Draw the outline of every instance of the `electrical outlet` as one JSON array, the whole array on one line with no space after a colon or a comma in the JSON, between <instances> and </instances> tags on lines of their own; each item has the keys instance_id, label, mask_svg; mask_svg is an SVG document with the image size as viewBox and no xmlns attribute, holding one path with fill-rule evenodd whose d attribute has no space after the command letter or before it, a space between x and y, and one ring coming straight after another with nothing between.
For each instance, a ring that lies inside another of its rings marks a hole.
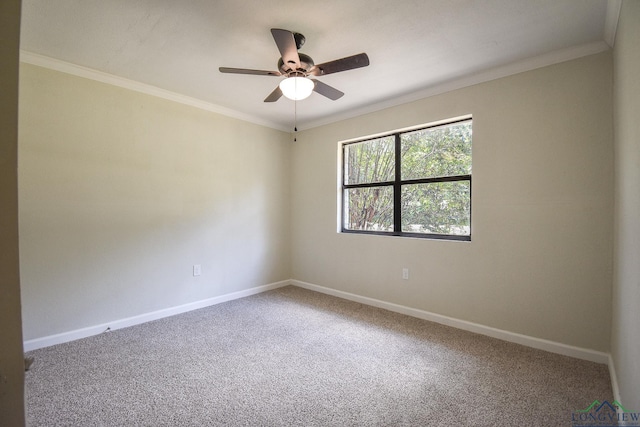
<instances>
[{"instance_id":1,"label":"electrical outlet","mask_svg":"<svg viewBox=\"0 0 640 427\"><path fill-rule=\"evenodd\" d=\"M402 271L402 279L407 280L409 279L409 269L407 268L403 268Z\"/></svg>"},{"instance_id":2,"label":"electrical outlet","mask_svg":"<svg viewBox=\"0 0 640 427\"><path fill-rule=\"evenodd\" d=\"M200 276L202 271L201 270L201 265L198 264L193 266L193 276Z\"/></svg>"}]
</instances>

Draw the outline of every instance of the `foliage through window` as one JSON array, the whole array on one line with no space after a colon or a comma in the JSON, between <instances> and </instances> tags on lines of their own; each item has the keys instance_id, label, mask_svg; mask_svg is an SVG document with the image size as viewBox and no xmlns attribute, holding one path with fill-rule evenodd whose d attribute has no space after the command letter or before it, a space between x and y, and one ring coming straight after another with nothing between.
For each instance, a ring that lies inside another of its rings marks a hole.
<instances>
[{"instance_id":1,"label":"foliage through window","mask_svg":"<svg viewBox=\"0 0 640 427\"><path fill-rule=\"evenodd\" d=\"M428 127L422 129L396 133L378 138L343 144L342 187L342 231L405 236L441 238L459 240L471 240L471 177L472 119Z\"/></svg>"}]
</instances>

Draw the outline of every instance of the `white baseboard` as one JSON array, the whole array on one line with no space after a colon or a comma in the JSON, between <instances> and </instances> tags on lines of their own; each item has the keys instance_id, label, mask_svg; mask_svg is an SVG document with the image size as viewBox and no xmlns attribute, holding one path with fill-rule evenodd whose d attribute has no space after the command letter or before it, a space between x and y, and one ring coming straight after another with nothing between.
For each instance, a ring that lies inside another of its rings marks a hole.
<instances>
[{"instance_id":1,"label":"white baseboard","mask_svg":"<svg viewBox=\"0 0 640 427\"><path fill-rule=\"evenodd\" d=\"M183 313L260 293L292 284L299 287L372 306L403 314L514 343L563 355L608 365L615 398L619 400L618 386L613 361L609 354L524 335L446 316L426 311L333 289L297 280L285 280L207 299L114 321L49 336L24 341L24 350L29 351L92 336L104 332L108 329L115 330Z\"/></svg>"},{"instance_id":2,"label":"white baseboard","mask_svg":"<svg viewBox=\"0 0 640 427\"><path fill-rule=\"evenodd\" d=\"M603 364L609 364L610 370L614 367L608 353L572 346L556 342L507 331L426 311L383 301L304 282L296 280L291 280L292 285L364 304L422 319L495 338L554 353Z\"/></svg>"},{"instance_id":3,"label":"white baseboard","mask_svg":"<svg viewBox=\"0 0 640 427\"><path fill-rule=\"evenodd\" d=\"M106 323L35 339L24 341L24 351L29 351L92 336L104 332L108 329L115 330L148 322L202 308L260 293L292 284L289 280L273 283L198 301L178 306L168 308Z\"/></svg>"},{"instance_id":4,"label":"white baseboard","mask_svg":"<svg viewBox=\"0 0 640 427\"><path fill-rule=\"evenodd\" d=\"M614 400L621 402L622 400L620 395L616 372L613 359L610 353L608 359L608 367L611 380L613 395Z\"/></svg>"}]
</instances>

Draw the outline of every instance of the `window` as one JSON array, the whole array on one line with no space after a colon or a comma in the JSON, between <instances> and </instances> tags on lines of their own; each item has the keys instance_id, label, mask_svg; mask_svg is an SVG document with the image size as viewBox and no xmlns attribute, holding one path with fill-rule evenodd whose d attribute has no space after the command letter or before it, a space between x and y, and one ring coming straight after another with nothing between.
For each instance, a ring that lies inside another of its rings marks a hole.
<instances>
[{"instance_id":1,"label":"window","mask_svg":"<svg viewBox=\"0 0 640 427\"><path fill-rule=\"evenodd\" d=\"M449 239L456 240L471 240L471 175L472 119L466 119L415 130L399 132L380 137L342 144L342 231L346 232Z\"/></svg>"}]
</instances>

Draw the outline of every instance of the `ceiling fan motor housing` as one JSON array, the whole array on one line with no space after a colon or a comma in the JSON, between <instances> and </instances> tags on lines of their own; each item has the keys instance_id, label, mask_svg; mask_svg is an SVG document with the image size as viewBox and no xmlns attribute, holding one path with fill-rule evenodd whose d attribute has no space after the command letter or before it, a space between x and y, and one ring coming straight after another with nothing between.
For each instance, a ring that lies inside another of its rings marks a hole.
<instances>
[{"instance_id":1,"label":"ceiling fan motor housing","mask_svg":"<svg viewBox=\"0 0 640 427\"><path fill-rule=\"evenodd\" d=\"M293 35L295 40L296 46L298 50L303 46L306 40L305 36L299 33L295 33L294 31Z\"/></svg>"},{"instance_id":2,"label":"ceiling fan motor housing","mask_svg":"<svg viewBox=\"0 0 640 427\"><path fill-rule=\"evenodd\" d=\"M302 53L298 53L300 61L300 67L296 69L292 68L292 64L288 64L284 62L282 58L279 59L278 64L278 68L281 73L285 75L289 75L295 72L302 73L308 73L314 65L314 62L312 58Z\"/></svg>"}]
</instances>

